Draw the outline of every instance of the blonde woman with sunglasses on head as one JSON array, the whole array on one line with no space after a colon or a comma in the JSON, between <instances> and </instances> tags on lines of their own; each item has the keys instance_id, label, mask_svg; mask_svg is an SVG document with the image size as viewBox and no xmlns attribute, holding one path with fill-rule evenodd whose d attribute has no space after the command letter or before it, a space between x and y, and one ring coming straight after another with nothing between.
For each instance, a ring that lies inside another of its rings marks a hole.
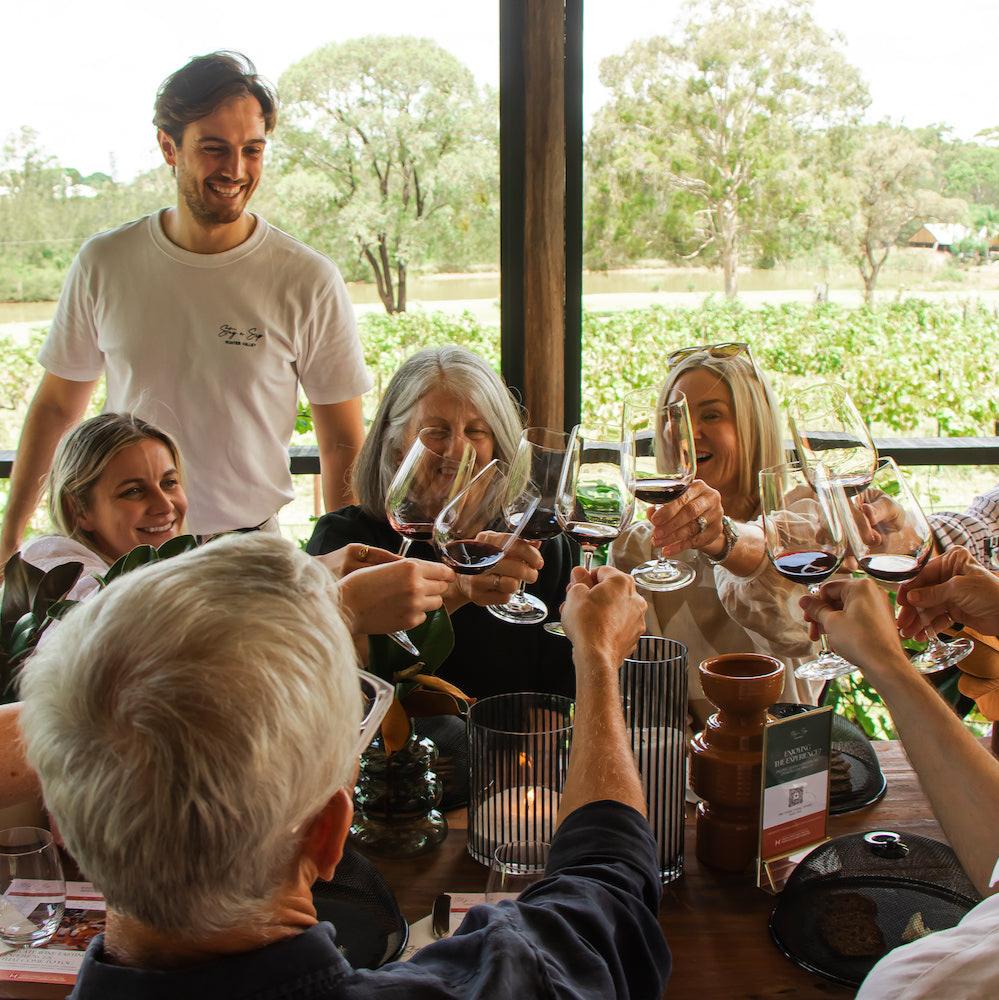
<instances>
[{"instance_id":1,"label":"blonde woman with sunglasses on head","mask_svg":"<svg viewBox=\"0 0 999 1000\"><path fill-rule=\"evenodd\" d=\"M784 461L779 409L769 385L746 344L728 343L684 348L668 357L669 372L659 398L661 403L671 402L682 393L687 397L697 455L697 477L679 500L651 510L648 521L636 523L611 546L611 564L625 571L648 560L657 548L691 566L696 576L688 587L667 592L643 592L648 604L647 627L651 633L677 639L687 645L692 724L700 728L711 708L702 693L697 668L702 659L722 653L756 651L780 657L787 665L783 701L815 702L819 689L793 677L793 666L810 655L812 648L796 606L802 590L782 578L768 563L759 516L758 471Z\"/></svg>"}]
</instances>

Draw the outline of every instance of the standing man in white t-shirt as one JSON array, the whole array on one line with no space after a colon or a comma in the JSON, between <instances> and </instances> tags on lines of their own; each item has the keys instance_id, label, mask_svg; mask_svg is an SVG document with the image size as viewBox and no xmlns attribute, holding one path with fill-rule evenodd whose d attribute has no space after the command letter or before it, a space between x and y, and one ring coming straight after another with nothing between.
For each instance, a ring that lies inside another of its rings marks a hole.
<instances>
[{"instance_id":1,"label":"standing man in white t-shirt","mask_svg":"<svg viewBox=\"0 0 999 1000\"><path fill-rule=\"evenodd\" d=\"M108 410L133 411L173 435L180 445L189 500L188 528L199 535L263 525L293 496L286 449L294 428L300 385L310 400L318 443L327 510L352 502L347 476L363 437L360 396L371 387L346 289L334 263L246 210L262 174L265 146L277 120L276 98L248 59L236 53L219 52L194 59L164 82L157 96L154 121L162 154L177 178L177 205L88 240L72 265L40 361L46 370L23 425L0 541L0 566L16 550L37 501L58 440L82 418L101 373L108 373Z\"/></svg>"}]
</instances>

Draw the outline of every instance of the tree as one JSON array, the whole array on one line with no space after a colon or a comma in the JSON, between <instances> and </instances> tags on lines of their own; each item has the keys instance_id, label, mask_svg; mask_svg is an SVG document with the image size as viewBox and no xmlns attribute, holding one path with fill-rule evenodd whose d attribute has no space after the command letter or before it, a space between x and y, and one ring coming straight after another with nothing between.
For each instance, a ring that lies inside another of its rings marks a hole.
<instances>
[{"instance_id":1,"label":"tree","mask_svg":"<svg viewBox=\"0 0 999 1000\"><path fill-rule=\"evenodd\" d=\"M852 153L844 164L843 178L845 182L839 204L844 208L849 207L834 230L834 239L855 262L862 278L866 304L872 304L879 275L892 250L898 243L907 227L918 221L956 221L966 215L967 207L963 201L947 199L932 191L934 153L907 130L879 124L862 132Z\"/></svg>"},{"instance_id":2,"label":"tree","mask_svg":"<svg viewBox=\"0 0 999 1000\"><path fill-rule=\"evenodd\" d=\"M458 244L482 246L481 232L489 231L493 249L498 243L498 172L496 103L493 94L480 92L468 68L431 40L396 37L367 37L321 47L290 68L280 79L284 121L280 133L281 203L294 215L295 229L316 246L339 257L359 255L371 269L384 307L390 313L405 311L408 267L434 253L453 262Z\"/></svg>"},{"instance_id":3,"label":"tree","mask_svg":"<svg viewBox=\"0 0 999 1000\"><path fill-rule=\"evenodd\" d=\"M776 5L760 0L694 0L674 38L657 37L634 43L622 54L602 61L600 79L611 92L611 101L598 127L615 130L634 151L626 169L649 176L654 189L657 176L696 206L693 246L687 256L716 252L724 272L726 295L735 297L739 261L745 244L765 242L776 220L792 221L807 209L810 184L802 163L804 143L818 130L857 120L867 102L867 93L857 73L811 16L809 0L788 0Z\"/></svg>"}]
</instances>

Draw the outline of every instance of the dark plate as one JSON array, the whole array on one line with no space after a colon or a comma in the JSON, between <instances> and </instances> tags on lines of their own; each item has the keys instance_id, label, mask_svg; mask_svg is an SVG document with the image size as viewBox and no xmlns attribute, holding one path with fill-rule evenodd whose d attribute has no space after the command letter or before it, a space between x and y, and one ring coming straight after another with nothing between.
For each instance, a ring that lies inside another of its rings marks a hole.
<instances>
[{"instance_id":1,"label":"dark plate","mask_svg":"<svg viewBox=\"0 0 999 1000\"><path fill-rule=\"evenodd\" d=\"M344 893L332 896L313 894L319 920L331 922L336 930L336 941L338 948L354 969L374 969L399 958L408 942L409 928L405 920L399 916L395 927L387 929L386 913L369 902Z\"/></svg>"},{"instance_id":2,"label":"dark plate","mask_svg":"<svg viewBox=\"0 0 999 1000\"><path fill-rule=\"evenodd\" d=\"M902 943L901 936L911 915L920 912L927 927L935 931L955 926L976 903L948 889L922 881L863 876L842 878L803 886L799 891L785 889L771 915L769 925L771 935L778 948L793 962L801 968L843 985L856 988L879 959ZM887 946L876 956L850 957L839 954L825 939L820 927L825 900L846 893L861 895L877 904L875 920Z\"/></svg>"}]
</instances>

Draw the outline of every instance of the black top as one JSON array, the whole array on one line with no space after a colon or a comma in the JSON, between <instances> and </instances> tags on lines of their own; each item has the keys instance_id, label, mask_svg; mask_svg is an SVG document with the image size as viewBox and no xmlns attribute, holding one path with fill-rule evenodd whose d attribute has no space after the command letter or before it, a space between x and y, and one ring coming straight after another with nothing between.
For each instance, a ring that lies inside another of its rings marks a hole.
<instances>
[{"instance_id":1,"label":"black top","mask_svg":"<svg viewBox=\"0 0 999 1000\"><path fill-rule=\"evenodd\" d=\"M582 806L565 819L552 840L547 878L526 890L516 901L473 907L453 936L424 947L408 962L396 962L376 970L353 970L336 948L334 926L322 922L300 934L248 953L221 957L190 968L167 971L116 966L106 962L101 934L89 945L71 1000L370 1000L541 1000L660 1000L671 968L670 954L657 919L661 890L654 839L647 823L635 810L616 802L604 801Z\"/></svg>"},{"instance_id":2,"label":"black top","mask_svg":"<svg viewBox=\"0 0 999 1000\"><path fill-rule=\"evenodd\" d=\"M570 644L566 638L550 635L540 625L515 625L496 618L483 607L468 603L454 613L452 617L456 647L438 671L439 676L454 684L471 697L480 698L502 693L532 691L573 696L575 686ZM349 506L320 517L306 550L311 555L327 554L355 541L397 553L403 538L384 520L374 518L357 506ZM540 549L544 562L537 581L526 589L548 605L550 620L557 620L569 581L571 570L577 561L576 548L565 535L543 542ZM439 554L432 543L414 541L408 554L417 559L440 562Z\"/></svg>"}]
</instances>

